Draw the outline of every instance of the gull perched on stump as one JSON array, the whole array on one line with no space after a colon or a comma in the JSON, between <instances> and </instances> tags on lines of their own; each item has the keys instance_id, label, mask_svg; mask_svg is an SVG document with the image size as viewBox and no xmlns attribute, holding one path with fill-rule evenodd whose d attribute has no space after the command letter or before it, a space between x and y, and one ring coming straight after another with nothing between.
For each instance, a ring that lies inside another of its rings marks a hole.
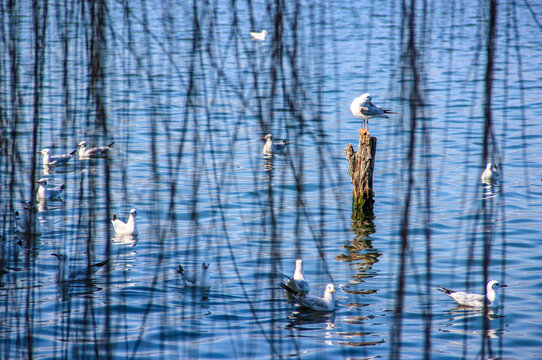
<instances>
[{"instance_id":1,"label":"gull perched on stump","mask_svg":"<svg viewBox=\"0 0 542 360\"><path fill-rule=\"evenodd\" d=\"M370 93L365 93L360 96L354 99L350 107L352 114L357 117L363 119L363 128L366 128L368 131L369 123L369 119L376 118L388 118L387 114L396 114L389 110L385 110L380 107L373 104L372 99Z\"/></svg>"}]
</instances>

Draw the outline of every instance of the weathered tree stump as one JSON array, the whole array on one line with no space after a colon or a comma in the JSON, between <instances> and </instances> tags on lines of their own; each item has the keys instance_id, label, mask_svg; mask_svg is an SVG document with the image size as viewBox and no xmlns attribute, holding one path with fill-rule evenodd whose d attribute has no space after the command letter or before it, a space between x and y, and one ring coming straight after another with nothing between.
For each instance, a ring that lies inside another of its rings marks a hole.
<instances>
[{"instance_id":1,"label":"weathered tree stump","mask_svg":"<svg viewBox=\"0 0 542 360\"><path fill-rule=\"evenodd\" d=\"M365 129L360 129L360 133L358 150L355 154L352 144L348 144L345 150L346 158L349 164L349 168L348 172L351 178L351 182L353 185L352 219L358 219L367 218L374 219L373 209L374 199L374 193L372 188L373 184L373 176L374 162L376 151L377 138L370 136L369 132Z\"/></svg>"}]
</instances>

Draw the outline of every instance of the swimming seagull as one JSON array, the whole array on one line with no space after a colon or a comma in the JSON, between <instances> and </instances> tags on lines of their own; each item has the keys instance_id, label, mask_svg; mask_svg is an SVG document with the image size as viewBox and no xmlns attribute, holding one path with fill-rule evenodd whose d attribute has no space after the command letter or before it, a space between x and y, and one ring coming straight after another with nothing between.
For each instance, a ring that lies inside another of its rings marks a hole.
<instances>
[{"instance_id":1,"label":"swimming seagull","mask_svg":"<svg viewBox=\"0 0 542 360\"><path fill-rule=\"evenodd\" d=\"M303 264L301 259L296 259L296 266L293 277L292 277L286 282L286 286L295 291L306 295L309 293L310 289L308 282L305 279L303 271ZM286 291L289 296L290 292Z\"/></svg>"},{"instance_id":2,"label":"swimming seagull","mask_svg":"<svg viewBox=\"0 0 542 360\"><path fill-rule=\"evenodd\" d=\"M261 41L265 41L266 35L269 33L265 29L260 32L250 32L250 35L253 40Z\"/></svg>"},{"instance_id":3,"label":"swimming seagull","mask_svg":"<svg viewBox=\"0 0 542 360\"><path fill-rule=\"evenodd\" d=\"M21 213L17 211L14 212L16 220L16 231L20 233L31 235L41 235L41 232L39 224L36 214L37 214L38 210L34 202L26 202L22 201L23 209Z\"/></svg>"},{"instance_id":4,"label":"swimming seagull","mask_svg":"<svg viewBox=\"0 0 542 360\"><path fill-rule=\"evenodd\" d=\"M63 184L54 188L48 188L46 187L47 183L47 179L43 178L37 181L38 185L39 185L37 193L37 197L38 201L43 200L52 200L61 199L61 193L63 192L65 185Z\"/></svg>"},{"instance_id":5,"label":"swimming seagull","mask_svg":"<svg viewBox=\"0 0 542 360\"><path fill-rule=\"evenodd\" d=\"M500 284L497 280L492 280L487 283L486 290L486 295L472 294L451 290L441 286L438 287L438 290L444 293L455 301L460 305L477 308L483 308L484 304L484 299L487 298L487 303L489 307L494 307L498 306L498 299L497 295L496 290L502 287L508 287L504 284Z\"/></svg>"},{"instance_id":6,"label":"swimming seagull","mask_svg":"<svg viewBox=\"0 0 542 360\"><path fill-rule=\"evenodd\" d=\"M500 176L497 166L493 163L488 163L487 162L486 167L481 176L481 180L486 183L488 183L493 182L498 180Z\"/></svg>"},{"instance_id":7,"label":"swimming seagull","mask_svg":"<svg viewBox=\"0 0 542 360\"><path fill-rule=\"evenodd\" d=\"M315 296L307 295L297 291L282 283L280 283L280 286L287 291L303 306L310 309L317 311L335 311L335 301L334 294L336 291L333 284L327 284L323 298Z\"/></svg>"},{"instance_id":8,"label":"swimming seagull","mask_svg":"<svg viewBox=\"0 0 542 360\"><path fill-rule=\"evenodd\" d=\"M131 209L129 217L126 223L117 218L116 214L113 215L113 219L111 221L114 227L116 235L138 235L138 231L135 219L137 215L136 209Z\"/></svg>"},{"instance_id":9,"label":"swimming seagull","mask_svg":"<svg viewBox=\"0 0 542 360\"><path fill-rule=\"evenodd\" d=\"M60 263L58 277L58 281L72 281L86 279L87 275L91 275L97 272L101 268L107 264L109 260L105 260L101 262L90 265L89 269L85 268L75 269L70 272L68 277L66 277L67 259L67 255L59 253L53 253L50 255L57 257Z\"/></svg>"},{"instance_id":10,"label":"swimming seagull","mask_svg":"<svg viewBox=\"0 0 542 360\"><path fill-rule=\"evenodd\" d=\"M44 155L42 161L44 166L52 166L65 165L73 156L77 151L78 150L75 150L69 153L54 156L50 154L50 149L46 148L36 153Z\"/></svg>"},{"instance_id":11,"label":"swimming seagull","mask_svg":"<svg viewBox=\"0 0 542 360\"><path fill-rule=\"evenodd\" d=\"M287 151L286 146L290 144L286 139L280 142L273 143L272 138L272 134L268 134L263 137L260 139L265 141L265 143L263 147L262 152L264 155L271 155L275 153L278 154L283 154Z\"/></svg>"},{"instance_id":12,"label":"swimming seagull","mask_svg":"<svg viewBox=\"0 0 542 360\"><path fill-rule=\"evenodd\" d=\"M369 119L376 118L388 118L387 114L396 114L389 110L385 110L380 107L373 104L371 96L369 93L365 93L360 96L354 99L350 107L351 111L353 115L364 120L363 125L363 129L367 123L366 128L368 131L369 123Z\"/></svg>"},{"instance_id":13,"label":"swimming seagull","mask_svg":"<svg viewBox=\"0 0 542 360\"><path fill-rule=\"evenodd\" d=\"M80 159L93 158L100 157L104 157L108 154L109 149L116 143L114 142L106 146L103 146L86 149L86 141L82 141L77 145L79 148L79 152L78 154Z\"/></svg>"},{"instance_id":14,"label":"swimming seagull","mask_svg":"<svg viewBox=\"0 0 542 360\"><path fill-rule=\"evenodd\" d=\"M178 268L172 268L180 274L183 281L186 286L190 287L203 288L207 289L211 287L208 268L209 268L209 264L205 262L202 262L202 266L201 272L192 272L185 270L179 263Z\"/></svg>"}]
</instances>

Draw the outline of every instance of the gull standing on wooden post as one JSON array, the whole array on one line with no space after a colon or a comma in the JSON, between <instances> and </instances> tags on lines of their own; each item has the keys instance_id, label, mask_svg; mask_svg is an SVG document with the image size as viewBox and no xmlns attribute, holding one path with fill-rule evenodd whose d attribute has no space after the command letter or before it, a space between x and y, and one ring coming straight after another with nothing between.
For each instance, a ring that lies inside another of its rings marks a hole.
<instances>
[{"instance_id":1,"label":"gull standing on wooden post","mask_svg":"<svg viewBox=\"0 0 542 360\"><path fill-rule=\"evenodd\" d=\"M369 93L365 93L360 96L354 99L351 104L350 108L353 115L364 120L363 124L363 128L366 128L368 131L369 123L369 119L376 118L388 118L387 114L396 114L389 110L385 110L380 107L373 104L371 96Z\"/></svg>"}]
</instances>

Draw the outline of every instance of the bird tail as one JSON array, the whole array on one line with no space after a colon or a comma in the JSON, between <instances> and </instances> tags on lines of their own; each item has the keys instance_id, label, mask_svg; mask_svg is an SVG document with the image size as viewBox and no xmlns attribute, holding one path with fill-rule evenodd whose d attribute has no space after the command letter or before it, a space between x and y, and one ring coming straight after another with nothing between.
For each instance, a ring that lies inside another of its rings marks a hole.
<instances>
[{"instance_id":1,"label":"bird tail","mask_svg":"<svg viewBox=\"0 0 542 360\"><path fill-rule=\"evenodd\" d=\"M290 279L291 277L290 276L280 272L278 272L278 273L286 278Z\"/></svg>"},{"instance_id":2,"label":"bird tail","mask_svg":"<svg viewBox=\"0 0 542 360\"><path fill-rule=\"evenodd\" d=\"M115 143L116 142L113 142L107 146L110 148L115 144Z\"/></svg>"},{"instance_id":3,"label":"bird tail","mask_svg":"<svg viewBox=\"0 0 542 360\"><path fill-rule=\"evenodd\" d=\"M453 291L449 289L439 285L437 289L438 290L446 294L449 294L453 292Z\"/></svg>"},{"instance_id":4,"label":"bird tail","mask_svg":"<svg viewBox=\"0 0 542 360\"><path fill-rule=\"evenodd\" d=\"M74 150L68 154L71 156L73 156L77 151L77 149Z\"/></svg>"},{"instance_id":5,"label":"bird tail","mask_svg":"<svg viewBox=\"0 0 542 360\"><path fill-rule=\"evenodd\" d=\"M108 263L109 262L108 258L107 260L105 260L101 262L94 264L91 266L98 268L102 267Z\"/></svg>"},{"instance_id":6,"label":"bird tail","mask_svg":"<svg viewBox=\"0 0 542 360\"><path fill-rule=\"evenodd\" d=\"M294 295L299 295L299 292L295 290L283 283L278 284L285 290L290 293Z\"/></svg>"},{"instance_id":7,"label":"bird tail","mask_svg":"<svg viewBox=\"0 0 542 360\"><path fill-rule=\"evenodd\" d=\"M65 184L62 184L60 187L61 190L64 190Z\"/></svg>"},{"instance_id":8,"label":"bird tail","mask_svg":"<svg viewBox=\"0 0 542 360\"><path fill-rule=\"evenodd\" d=\"M177 271L177 273L178 273L182 275L183 275L184 270L182 266L179 263L178 267L173 267L171 268Z\"/></svg>"},{"instance_id":9,"label":"bird tail","mask_svg":"<svg viewBox=\"0 0 542 360\"><path fill-rule=\"evenodd\" d=\"M386 114L398 114L395 112L393 112L389 110L384 110L383 108L383 112Z\"/></svg>"}]
</instances>

